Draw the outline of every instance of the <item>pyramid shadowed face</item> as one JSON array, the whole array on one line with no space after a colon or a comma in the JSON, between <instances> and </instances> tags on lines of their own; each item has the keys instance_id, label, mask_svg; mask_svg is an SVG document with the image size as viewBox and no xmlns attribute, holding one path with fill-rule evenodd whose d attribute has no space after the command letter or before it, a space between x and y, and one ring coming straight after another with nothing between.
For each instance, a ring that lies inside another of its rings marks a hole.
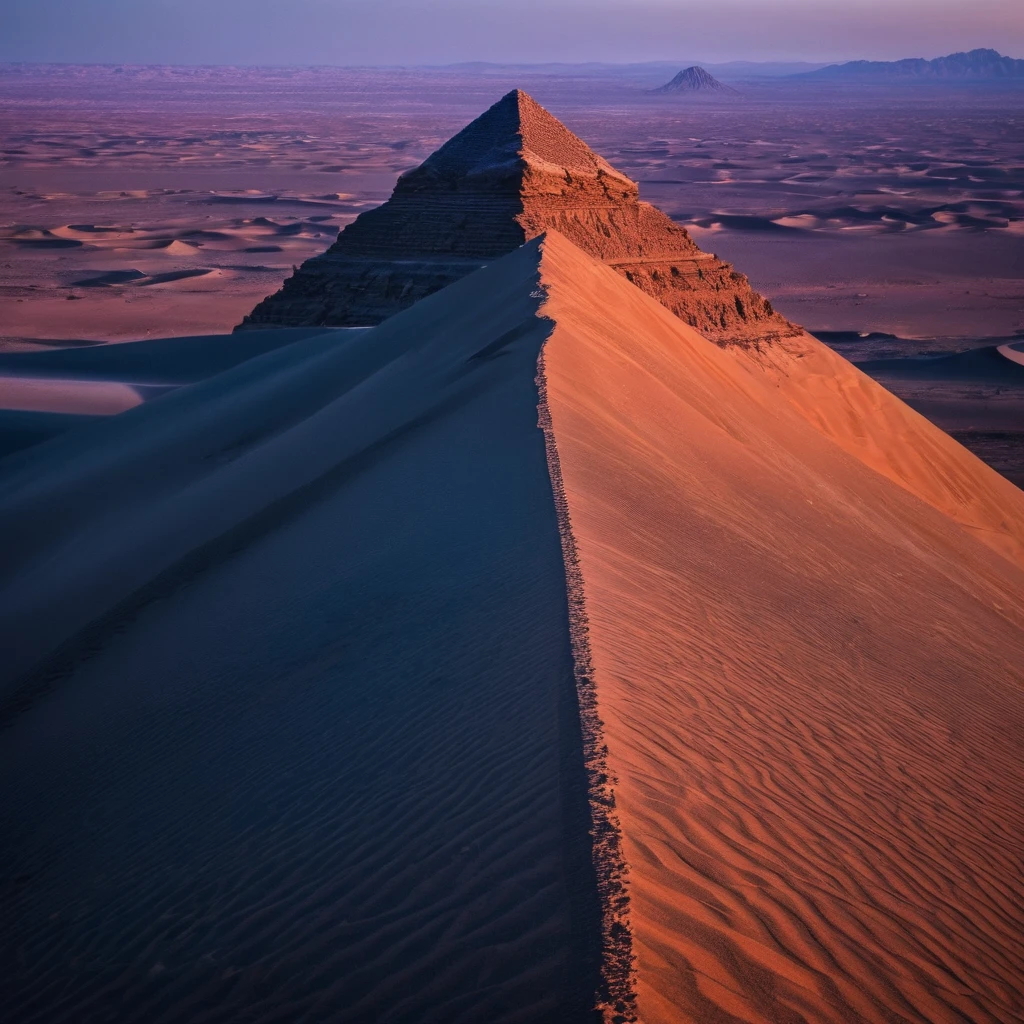
<instances>
[{"instance_id":1,"label":"pyramid shadowed face","mask_svg":"<svg viewBox=\"0 0 1024 1024\"><path fill-rule=\"evenodd\" d=\"M525 92L517 89L507 94L418 166L400 177L388 202L354 220L327 252L305 262L278 292L261 302L241 324L240 329L274 326L372 326L550 229L557 230L590 255L604 262L718 344L756 345L798 332L728 264L700 250L685 230L656 208L640 200L637 184L614 168Z\"/></svg>"},{"instance_id":2,"label":"pyramid shadowed face","mask_svg":"<svg viewBox=\"0 0 1024 1024\"><path fill-rule=\"evenodd\" d=\"M602 180L610 192L637 198L637 184L618 172L526 93L517 89L510 92L425 160L422 165L400 176L395 194L423 188L453 187L490 189L498 182L507 182L520 191L525 177L549 175L553 180L553 192L557 194L587 181Z\"/></svg>"}]
</instances>

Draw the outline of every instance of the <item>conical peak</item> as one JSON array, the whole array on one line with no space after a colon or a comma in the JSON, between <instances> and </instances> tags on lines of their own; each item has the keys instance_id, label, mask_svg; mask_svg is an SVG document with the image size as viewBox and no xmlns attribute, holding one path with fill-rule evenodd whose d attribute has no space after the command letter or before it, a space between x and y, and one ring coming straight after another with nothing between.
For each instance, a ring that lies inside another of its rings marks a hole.
<instances>
[{"instance_id":1,"label":"conical peak","mask_svg":"<svg viewBox=\"0 0 1024 1024\"><path fill-rule=\"evenodd\" d=\"M448 141L417 168L403 176L402 185L419 188L431 181L473 178L498 179L521 174L527 167L542 171L590 177L605 176L633 185L628 179L613 168L555 117L523 90L513 89Z\"/></svg>"},{"instance_id":2,"label":"conical peak","mask_svg":"<svg viewBox=\"0 0 1024 1024\"><path fill-rule=\"evenodd\" d=\"M704 69L698 66L691 66L681 71L667 84L653 91L658 92L699 92L712 91L726 93L732 93L736 91L721 83Z\"/></svg>"}]
</instances>

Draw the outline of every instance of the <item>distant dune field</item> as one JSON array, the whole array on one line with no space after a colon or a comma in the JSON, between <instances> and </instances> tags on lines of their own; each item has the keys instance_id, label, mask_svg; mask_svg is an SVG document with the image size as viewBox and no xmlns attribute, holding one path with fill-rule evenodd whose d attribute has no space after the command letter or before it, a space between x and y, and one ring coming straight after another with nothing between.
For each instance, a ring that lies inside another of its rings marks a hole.
<instances>
[{"instance_id":1,"label":"distant dune field","mask_svg":"<svg viewBox=\"0 0 1024 1024\"><path fill-rule=\"evenodd\" d=\"M641 195L690 228L700 245L736 263L785 315L813 330L880 330L911 338L1001 336L1023 328L1020 278L1024 257L1023 163L1006 123L1020 112L1020 92L985 86L941 91L832 88L821 82L729 79L740 95L711 106L647 93L670 77L659 67L622 74L512 69L414 70L38 67L0 67L0 329L5 337L121 339L208 333L230 329L259 299L275 291L294 265L327 248L340 226L387 197L399 172L410 168L511 87L526 88L619 169L640 183Z\"/></svg>"}]
</instances>

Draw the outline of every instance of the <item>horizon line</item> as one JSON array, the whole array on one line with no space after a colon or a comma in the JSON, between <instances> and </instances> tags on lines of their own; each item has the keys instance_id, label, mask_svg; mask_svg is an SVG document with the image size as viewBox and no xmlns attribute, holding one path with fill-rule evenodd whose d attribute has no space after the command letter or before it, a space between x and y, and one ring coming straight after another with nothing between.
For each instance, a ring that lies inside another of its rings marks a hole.
<instances>
[{"instance_id":1,"label":"horizon line","mask_svg":"<svg viewBox=\"0 0 1024 1024\"><path fill-rule=\"evenodd\" d=\"M828 66L859 62L891 64L903 60L930 60L939 58L905 57L892 60L873 60L869 58L829 59L780 59L753 60L742 58L723 60L703 61L690 58L669 58L635 61L584 60L510 61L466 60L437 63L378 63L372 64L350 63L327 64L323 63L202 63L182 62L62 60L58 61L32 60L0 60L0 68L12 66L59 67L245 68L250 69L276 68L281 69L406 70L434 69L439 70L473 66L503 68L589 67L629 68L633 67L688 66L720 67L739 65L756 67L778 65L806 65ZM981 49L991 49L1003 57L1015 60L1024 59L1005 54L993 47L975 47L970 50L959 50L937 55L946 57Z\"/></svg>"}]
</instances>

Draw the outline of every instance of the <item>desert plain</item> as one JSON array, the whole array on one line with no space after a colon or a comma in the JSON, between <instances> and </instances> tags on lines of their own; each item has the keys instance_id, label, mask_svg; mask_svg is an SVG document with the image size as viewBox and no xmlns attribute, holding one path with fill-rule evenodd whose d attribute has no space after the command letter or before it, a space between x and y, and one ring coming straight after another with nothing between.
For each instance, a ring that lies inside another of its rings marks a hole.
<instances>
[{"instance_id":1,"label":"desert plain","mask_svg":"<svg viewBox=\"0 0 1024 1024\"><path fill-rule=\"evenodd\" d=\"M1021 92L990 84L893 91L737 75L715 100L652 93L675 69L210 69L16 66L3 68L0 393L11 450L0 456L0 736L1 989L12 1020L31 1021L647 1022L1012 1022L1024 1011L1024 818L1024 423L1024 165ZM530 192L531 237L379 323L229 331L357 216L387 202L399 173L424 164L409 209L451 221L453 242L473 233L472 214ZM632 183L705 250L733 263L772 305L755 310L744 281L662 231L675 253L629 254L628 266L693 264L705 334L671 310L672 271L650 295L601 249L646 244L616 232L638 209ZM459 188L478 205L437 215Z\"/></svg>"},{"instance_id":2,"label":"desert plain","mask_svg":"<svg viewBox=\"0 0 1024 1024\"><path fill-rule=\"evenodd\" d=\"M698 244L737 265L783 314L827 340L855 362L872 360L872 372L1016 481L1024 480L1019 372L991 381L963 380L954 366L922 385L891 377L873 360L1011 344L1024 335L1024 162L1019 89L1010 84L968 83L927 87L807 83L785 75L732 77L734 93L722 99L651 94L669 70L653 67L612 74L607 68L290 69L59 67L7 66L0 77L0 351L37 350L46 345L226 332L307 258L326 249L340 228L387 198L396 179L509 88L526 87L609 161L640 184L641 195L684 225ZM131 407L137 395L78 397L75 411ZM51 405L19 384L9 386L5 406Z\"/></svg>"}]
</instances>

